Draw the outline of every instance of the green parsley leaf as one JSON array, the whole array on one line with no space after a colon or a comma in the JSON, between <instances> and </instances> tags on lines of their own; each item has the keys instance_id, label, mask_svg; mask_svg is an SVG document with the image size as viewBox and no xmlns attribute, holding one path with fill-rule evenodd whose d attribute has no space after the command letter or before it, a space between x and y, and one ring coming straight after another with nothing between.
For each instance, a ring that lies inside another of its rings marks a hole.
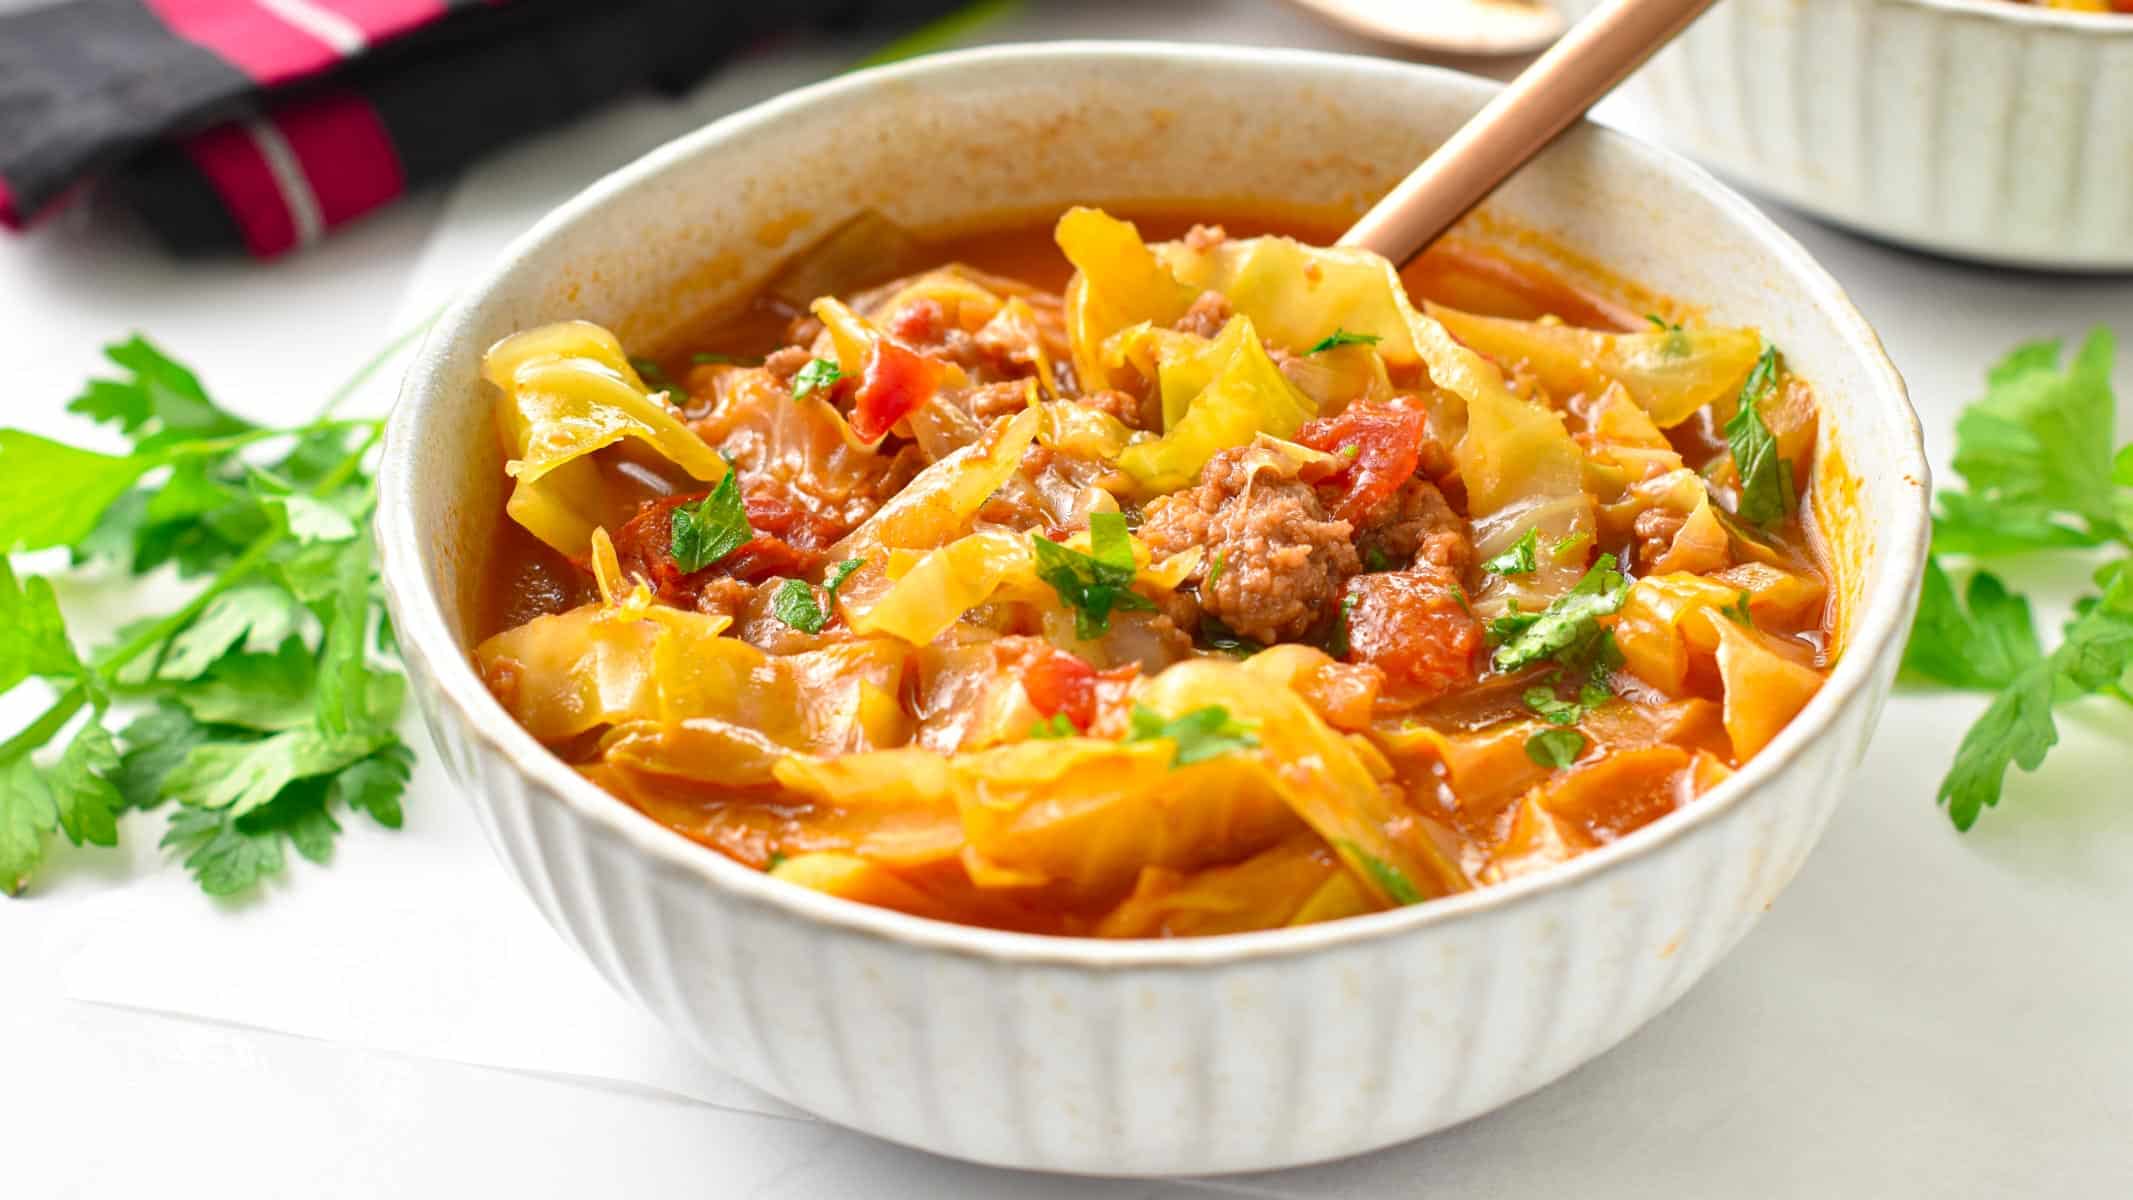
<instances>
[{"instance_id":1,"label":"green parsley leaf","mask_svg":"<svg viewBox=\"0 0 2133 1200\"><path fill-rule=\"evenodd\" d=\"M676 386L656 360L643 357L633 357L629 359L630 365L650 390L655 392L672 391Z\"/></svg>"},{"instance_id":2,"label":"green parsley leaf","mask_svg":"<svg viewBox=\"0 0 2133 1200\"><path fill-rule=\"evenodd\" d=\"M241 827L239 819L230 810L186 808L175 812L160 844L182 859L184 866L193 873L201 889L210 896L228 896L246 890L283 869L284 861L281 849L283 834L280 829L255 830Z\"/></svg>"},{"instance_id":3,"label":"green parsley leaf","mask_svg":"<svg viewBox=\"0 0 2133 1200\"><path fill-rule=\"evenodd\" d=\"M1735 624L1744 628L1754 628L1754 619L1750 601L1751 597L1749 591L1741 590L1734 602L1721 608L1720 613Z\"/></svg>"},{"instance_id":4,"label":"green parsley leaf","mask_svg":"<svg viewBox=\"0 0 2133 1200\"><path fill-rule=\"evenodd\" d=\"M217 595L200 615L172 639L153 673L156 678L175 681L197 678L234 646L241 645L248 652L274 651L290 636L300 633L309 614L286 592L273 584L256 583L236 586ZM154 659L135 659L132 669L119 673L122 683L144 682Z\"/></svg>"},{"instance_id":5,"label":"green parsley leaf","mask_svg":"<svg viewBox=\"0 0 2133 1200\"><path fill-rule=\"evenodd\" d=\"M328 735L374 738L389 731L398 718L404 695L404 681L398 673L373 670L368 658L368 616L375 603L373 595L375 569L371 535L366 527L356 541L349 543L338 564L336 587L331 598L331 616L320 649L314 701L315 718L320 729Z\"/></svg>"},{"instance_id":6,"label":"green parsley leaf","mask_svg":"<svg viewBox=\"0 0 2133 1200\"><path fill-rule=\"evenodd\" d=\"M47 775L46 782L52 794L59 827L74 845L92 844L109 847L117 845L117 816L126 807L122 795L110 779L120 765L120 755L109 732L94 717L82 725Z\"/></svg>"},{"instance_id":7,"label":"green parsley leaf","mask_svg":"<svg viewBox=\"0 0 2133 1200\"><path fill-rule=\"evenodd\" d=\"M853 574L865 565L864 558L851 558L833 565L826 574L823 587L832 600Z\"/></svg>"},{"instance_id":8,"label":"green parsley leaf","mask_svg":"<svg viewBox=\"0 0 2133 1200\"><path fill-rule=\"evenodd\" d=\"M14 896L21 892L44 857L47 837L58 825L57 803L41 771L24 755L0 764L0 890Z\"/></svg>"},{"instance_id":9,"label":"green parsley leaf","mask_svg":"<svg viewBox=\"0 0 2133 1200\"><path fill-rule=\"evenodd\" d=\"M232 654L219 659L200 678L180 683L172 694L197 723L239 725L267 732L299 727L311 720L316 672L313 656L300 637L291 637L273 654ZM137 740L129 728L129 744Z\"/></svg>"},{"instance_id":10,"label":"green parsley leaf","mask_svg":"<svg viewBox=\"0 0 2133 1200\"><path fill-rule=\"evenodd\" d=\"M1363 545L1362 557L1366 572L1380 572L1391 570L1394 565L1392 561L1380 547L1373 543Z\"/></svg>"},{"instance_id":11,"label":"green parsley leaf","mask_svg":"<svg viewBox=\"0 0 2133 1200\"><path fill-rule=\"evenodd\" d=\"M738 486L737 473L729 470L709 494L694 504L681 504L672 509L670 529L670 553L678 568L685 573L694 573L715 564L755 538L755 532L749 523Z\"/></svg>"},{"instance_id":12,"label":"green parsley leaf","mask_svg":"<svg viewBox=\"0 0 2133 1200\"><path fill-rule=\"evenodd\" d=\"M794 374L792 384L792 398L797 401L805 398L819 391L828 392L844 376L837 362L831 359L815 358L803 366Z\"/></svg>"},{"instance_id":13,"label":"green parsley leaf","mask_svg":"<svg viewBox=\"0 0 2133 1200\"><path fill-rule=\"evenodd\" d=\"M819 634L827 622L828 615L815 599L813 588L804 580L787 578L773 594L772 611L774 616L789 627L808 634Z\"/></svg>"},{"instance_id":14,"label":"green parsley leaf","mask_svg":"<svg viewBox=\"0 0 2133 1200\"><path fill-rule=\"evenodd\" d=\"M1351 616L1357 600L1356 594L1350 593L1343 596L1335 616L1326 644L1326 653L1334 659L1346 659L1352 651L1351 632Z\"/></svg>"},{"instance_id":15,"label":"green parsley leaf","mask_svg":"<svg viewBox=\"0 0 2133 1200\"><path fill-rule=\"evenodd\" d=\"M2104 568L2104 593L2081 604L2057 650L2024 666L2011 677L1964 738L1938 793L1958 830L1968 830L1985 808L1998 804L2009 765L2034 771L2058 740L2053 705L2083 696L2109 692L2123 694L2133 682L2133 575L2120 563ZM1993 631L1984 636L1988 643L2006 642L2020 647L2019 636L2009 630L2011 605L1995 608L1988 602ZM1977 605L1972 603L1971 618L1978 621Z\"/></svg>"},{"instance_id":16,"label":"green parsley leaf","mask_svg":"<svg viewBox=\"0 0 2133 1200\"><path fill-rule=\"evenodd\" d=\"M1054 713L1050 717L1033 723L1026 736L1032 740L1054 739L1078 736L1080 732L1064 713Z\"/></svg>"},{"instance_id":17,"label":"green parsley leaf","mask_svg":"<svg viewBox=\"0 0 2133 1200\"><path fill-rule=\"evenodd\" d=\"M214 733L192 718L186 709L167 699L134 720L120 734L125 746L117 770L110 776L128 808L151 809L161 803L163 779L197 747L212 739Z\"/></svg>"},{"instance_id":18,"label":"green parsley leaf","mask_svg":"<svg viewBox=\"0 0 2133 1200\"><path fill-rule=\"evenodd\" d=\"M74 675L81 669L49 582L37 575L18 580L5 557L0 555L0 693L4 693L31 676L56 679Z\"/></svg>"},{"instance_id":19,"label":"green parsley leaf","mask_svg":"<svg viewBox=\"0 0 2133 1200\"><path fill-rule=\"evenodd\" d=\"M1597 619L1618 611L1627 599L1629 580L1617 569L1614 555L1604 553L1568 592L1537 613L1512 613L1490 622L1489 632L1500 641L1493 658L1497 670L1508 672L1551 659L1563 660L1588 657L1599 652L1606 642Z\"/></svg>"},{"instance_id":20,"label":"green parsley leaf","mask_svg":"<svg viewBox=\"0 0 2133 1200\"><path fill-rule=\"evenodd\" d=\"M788 860L788 856L781 851L773 851L767 858L764 869L766 873L773 872L780 866Z\"/></svg>"},{"instance_id":21,"label":"green parsley leaf","mask_svg":"<svg viewBox=\"0 0 2133 1200\"><path fill-rule=\"evenodd\" d=\"M1585 715L1585 707L1579 700L1563 700L1552 686L1535 686L1526 690L1521 697L1525 705L1543 719L1553 724L1562 725L1573 725Z\"/></svg>"},{"instance_id":22,"label":"green parsley leaf","mask_svg":"<svg viewBox=\"0 0 2133 1200\"><path fill-rule=\"evenodd\" d=\"M1760 412L1760 405L1777 384L1777 353L1775 348L1766 348L1742 388L1736 413L1724 426L1740 483L1737 515L1743 520L1766 528L1781 521L1793 503L1790 465L1779 452L1776 438Z\"/></svg>"},{"instance_id":23,"label":"green parsley leaf","mask_svg":"<svg viewBox=\"0 0 2133 1200\"><path fill-rule=\"evenodd\" d=\"M1481 564L1482 569L1501 576L1517 576L1531 574L1537 570L1538 536L1537 528L1530 528L1510 547L1501 553L1485 560Z\"/></svg>"},{"instance_id":24,"label":"green parsley leaf","mask_svg":"<svg viewBox=\"0 0 2133 1200\"><path fill-rule=\"evenodd\" d=\"M760 357L735 355L713 352L697 352L690 356L691 362L698 365L711 364L756 367L763 365L764 359Z\"/></svg>"},{"instance_id":25,"label":"green parsley leaf","mask_svg":"<svg viewBox=\"0 0 2133 1200\"><path fill-rule=\"evenodd\" d=\"M0 428L0 554L79 544L95 530L101 516L147 472L163 464L162 458L146 455L115 456L84 450L18 430Z\"/></svg>"},{"instance_id":26,"label":"green parsley leaf","mask_svg":"<svg viewBox=\"0 0 2133 1200\"><path fill-rule=\"evenodd\" d=\"M1336 844L1342 852L1362 866L1377 887L1397 903L1403 906L1421 903L1425 898L1419 889L1396 867L1370 854L1351 841L1343 840Z\"/></svg>"},{"instance_id":27,"label":"green parsley leaf","mask_svg":"<svg viewBox=\"0 0 2133 1200\"><path fill-rule=\"evenodd\" d=\"M1202 582L1202 588L1212 588L1222 573L1225 567L1226 557L1224 551L1217 550L1212 557L1209 567Z\"/></svg>"},{"instance_id":28,"label":"green parsley leaf","mask_svg":"<svg viewBox=\"0 0 2133 1200\"><path fill-rule=\"evenodd\" d=\"M1128 742L1168 739L1176 743L1173 767L1188 766L1223 755L1256 748L1260 744L1250 723L1234 719L1225 706L1213 705L1194 709L1168 720L1154 711L1136 703L1130 714Z\"/></svg>"},{"instance_id":29,"label":"green parsley leaf","mask_svg":"<svg viewBox=\"0 0 2133 1200\"><path fill-rule=\"evenodd\" d=\"M1959 600L1945 570L1937 558L1928 561L1918 614L1901 663L1906 674L1954 687L1987 690L2004 688L2044 657L2026 598L2010 593L1998 578L1982 570L1971 577L1967 590L1967 606Z\"/></svg>"},{"instance_id":30,"label":"green parsley leaf","mask_svg":"<svg viewBox=\"0 0 2133 1200\"><path fill-rule=\"evenodd\" d=\"M240 815L270 802L289 782L336 772L380 749L387 739L379 735L333 735L306 725L254 740L210 741L195 747L162 781L162 794L189 806L201 808L227 808Z\"/></svg>"},{"instance_id":31,"label":"green parsley leaf","mask_svg":"<svg viewBox=\"0 0 2133 1200\"><path fill-rule=\"evenodd\" d=\"M1559 769L1572 765L1583 752L1586 745L1586 738L1575 729L1555 728L1540 731L1529 737L1525 744L1527 756L1538 765Z\"/></svg>"},{"instance_id":32,"label":"green parsley leaf","mask_svg":"<svg viewBox=\"0 0 2133 1200\"><path fill-rule=\"evenodd\" d=\"M1306 352L1307 355L1313 355L1342 346L1351 345L1363 345L1374 346L1382 340L1380 335L1356 333L1337 327L1335 331L1310 347Z\"/></svg>"},{"instance_id":33,"label":"green parsley leaf","mask_svg":"<svg viewBox=\"0 0 2133 1200\"><path fill-rule=\"evenodd\" d=\"M1131 541L1123 515L1101 512L1090 514L1090 554L1083 554L1039 534L1030 535L1038 578L1052 587L1062 602L1076 612L1076 636L1090 641L1109 632L1111 611L1118 610L1154 611L1154 602L1131 589L1136 573Z\"/></svg>"},{"instance_id":34,"label":"green parsley leaf","mask_svg":"<svg viewBox=\"0 0 2133 1200\"><path fill-rule=\"evenodd\" d=\"M1950 535L1962 536L1997 525L2004 528L1995 541L2002 545L2033 536L2035 548L2127 538L2128 501L2114 486L2115 401L2109 385L2115 346L2110 331L2099 328L2091 334L2063 373L2059 369L2060 343L2038 341L2018 348L1988 372L1987 394L1967 407L1957 423L1956 472L1963 477L1968 492L1942 495L1943 521L1936 526L1936 551L1956 552L1955 544L1941 541L1939 525L1951 524Z\"/></svg>"},{"instance_id":35,"label":"green parsley leaf","mask_svg":"<svg viewBox=\"0 0 2133 1200\"><path fill-rule=\"evenodd\" d=\"M399 800L410 779L413 763L413 752L396 738L331 777L328 800L343 803L351 810L365 812L380 826L396 830L402 826L404 814Z\"/></svg>"},{"instance_id":36,"label":"green parsley leaf","mask_svg":"<svg viewBox=\"0 0 2133 1200\"><path fill-rule=\"evenodd\" d=\"M104 356L127 373L124 379L92 379L68 405L68 410L116 426L136 443L137 452L181 441L223 437L252 430L254 425L221 409L212 401L193 373L137 334L129 340L104 347Z\"/></svg>"}]
</instances>

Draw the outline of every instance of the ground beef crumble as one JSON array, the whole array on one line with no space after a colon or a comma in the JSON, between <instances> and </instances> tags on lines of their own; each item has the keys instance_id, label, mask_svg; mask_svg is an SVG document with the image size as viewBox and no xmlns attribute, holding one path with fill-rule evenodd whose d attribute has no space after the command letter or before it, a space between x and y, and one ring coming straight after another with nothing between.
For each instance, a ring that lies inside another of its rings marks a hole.
<instances>
[{"instance_id":1,"label":"ground beef crumble","mask_svg":"<svg viewBox=\"0 0 2133 1200\"><path fill-rule=\"evenodd\" d=\"M1206 464L1197 486L1157 499L1147 506L1138 536L1158 559L1197 546L1203 550L1198 600L1201 609L1239 635L1266 643L1301 638L1329 614L1344 581L1361 569L1349 523L1330 517L1311 486L1283 473L1270 454L1249 446L1221 451Z\"/></svg>"}]
</instances>

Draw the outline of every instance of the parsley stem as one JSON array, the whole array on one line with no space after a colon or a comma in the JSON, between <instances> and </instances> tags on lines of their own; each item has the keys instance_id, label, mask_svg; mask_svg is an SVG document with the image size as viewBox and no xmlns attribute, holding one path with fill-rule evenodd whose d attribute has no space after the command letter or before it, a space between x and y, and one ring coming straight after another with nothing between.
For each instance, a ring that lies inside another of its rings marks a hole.
<instances>
[{"instance_id":1,"label":"parsley stem","mask_svg":"<svg viewBox=\"0 0 2133 1200\"><path fill-rule=\"evenodd\" d=\"M221 455L262 441L328 431L378 427L382 422L378 419L366 418L331 420L322 419L303 426L288 428L262 428L218 438L181 443L170 447L166 454L171 459Z\"/></svg>"},{"instance_id":2,"label":"parsley stem","mask_svg":"<svg viewBox=\"0 0 2133 1200\"><path fill-rule=\"evenodd\" d=\"M88 694L85 685L78 683L71 687L49 708L35 720L0 746L0 763L7 763L36 749L52 739L87 701Z\"/></svg>"}]
</instances>

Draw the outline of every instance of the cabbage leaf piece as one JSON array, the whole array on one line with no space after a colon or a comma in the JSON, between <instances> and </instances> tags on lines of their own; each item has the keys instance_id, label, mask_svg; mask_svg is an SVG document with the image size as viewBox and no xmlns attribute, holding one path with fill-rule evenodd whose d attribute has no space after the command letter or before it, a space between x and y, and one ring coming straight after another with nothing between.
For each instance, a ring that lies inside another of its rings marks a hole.
<instances>
[{"instance_id":1,"label":"cabbage leaf piece","mask_svg":"<svg viewBox=\"0 0 2133 1200\"><path fill-rule=\"evenodd\" d=\"M1497 364L1460 341L1435 318L1415 308L1390 262L1354 248L1313 248L1283 237L1227 239L1205 248L1178 241L1145 248L1163 276L1180 289L1149 281L1143 262L1127 248L1076 266L1090 273L1088 286L1106 294L1144 286L1171 298L1134 318L1167 326L1177 296L1188 302L1204 290L1220 291L1257 336L1296 353L1316 345L1336 330L1376 342L1339 348L1342 353L1366 353L1396 371L1421 366L1429 376L1433 433L1449 441L1467 489L1476 550L1483 559L1504 552L1533 529L1550 548L1594 533L1594 516L1583 478L1584 457L1557 414L1543 404L1512 395ZM1532 608L1566 592L1583 572L1582 560L1544 555L1540 569L1526 577L1488 579L1475 599L1476 610L1493 617L1512 605ZM1134 446L1125 452L1141 462L1141 471L1120 460L1144 485L1173 484L1182 466L1203 464L1206 457L1183 452L1175 463L1157 459L1155 450ZM1090 336L1109 337L1133 322L1125 319L1115 326L1069 323L1078 365L1086 357L1103 365ZM1187 359L1164 337L1165 371ZM1139 238L1129 224L1105 226L1110 239ZM1166 413L1174 406L1171 386L1162 387ZM1114 263L1131 259L1131 272ZM1176 434L1166 423L1165 443Z\"/></svg>"},{"instance_id":2,"label":"cabbage leaf piece","mask_svg":"<svg viewBox=\"0 0 2133 1200\"><path fill-rule=\"evenodd\" d=\"M1373 911L1378 906L1319 838L1308 834L1293 837L1240 862L1187 872L1155 867L1142 869L1132 893L1098 921L1096 934L1105 937L1201 936L1300 925Z\"/></svg>"},{"instance_id":3,"label":"cabbage leaf piece","mask_svg":"<svg viewBox=\"0 0 2133 1200\"><path fill-rule=\"evenodd\" d=\"M1406 904L1464 889L1468 885L1459 867L1442 852L1416 813L1400 801L1397 789L1384 786L1367 763L1368 744L1335 731L1298 693L1283 685L1291 665L1277 657L1262 671L1251 664L1204 658L1174 664L1137 687L1134 700L1161 716L1171 719L1200 708L1219 706L1254 730L1260 747L1212 760L1204 765L1253 763L1301 821L1322 837L1376 900L1384 904Z\"/></svg>"},{"instance_id":4,"label":"cabbage leaf piece","mask_svg":"<svg viewBox=\"0 0 2133 1200\"><path fill-rule=\"evenodd\" d=\"M1245 858L1297 832L1300 827L1263 764L1250 755L1228 755L1174 768L1172 744L1157 741L1119 742L1103 738L1069 737L1004 744L951 759L967 844L963 862L973 882L992 888L1059 887L1078 899L1101 902L1127 893L1144 867L1190 869Z\"/></svg>"},{"instance_id":5,"label":"cabbage leaf piece","mask_svg":"<svg viewBox=\"0 0 2133 1200\"><path fill-rule=\"evenodd\" d=\"M1288 439L1317 412L1314 403L1285 378L1267 353L1249 317L1234 316L1215 340L1177 353L1169 346L1158 372L1166 413L1166 430L1160 438L1130 444L1119 454L1118 465L1144 490L1158 494L1191 485L1207 461L1222 450L1250 443L1258 433Z\"/></svg>"},{"instance_id":6,"label":"cabbage leaf piece","mask_svg":"<svg viewBox=\"0 0 2133 1200\"><path fill-rule=\"evenodd\" d=\"M1704 407L1737 394L1763 349L1760 333L1744 328L1689 329L1676 326L1631 333L1597 331L1563 324L1526 321L1472 314L1430 303L1425 311L1466 345L1504 364L1523 363L1552 395L1565 399L1580 393L1593 394L1615 382L1663 429L1677 425Z\"/></svg>"},{"instance_id":7,"label":"cabbage leaf piece","mask_svg":"<svg viewBox=\"0 0 2133 1200\"><path fill-rule=\"evenodd\" d=\"M1077 270L1065 293L1066 319L1070 348L1077 376L1086 388L1104 386L1115 381L1115 366L1108 370L1100 352L1111 336L1132 325L1168 326L1184 314L1199 294L1165 271L1132 224L1093 208L1075 207L1063 215L1055 227L1055 242Z\"/></svg>"},{"instance_id":8,"label":"cabbage leaf piece","mask_svg":"<svg viewBox=\"0 0 2133 1200\"><path fill-rule=\"evenodd\" d=\"M500 341L483 359L483 377L500 390L496 421L507 457L506 472L515 482L506 513L546 544L581 564L588 557L594 530L626 519L638 498L613 485L593 460L594 453L631 438L693 479L713 485L726 475L725 461L643 383L612 333L586 321L566 321L528 330Z\"/></svg>"}]
</instances>

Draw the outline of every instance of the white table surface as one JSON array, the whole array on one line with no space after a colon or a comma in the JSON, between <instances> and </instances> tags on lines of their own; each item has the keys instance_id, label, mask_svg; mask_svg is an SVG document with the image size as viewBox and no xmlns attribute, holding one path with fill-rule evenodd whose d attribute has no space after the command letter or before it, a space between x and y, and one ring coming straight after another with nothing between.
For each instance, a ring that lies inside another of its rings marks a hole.
<instances>
[{"instance_id":1,"label":"white table surface","mask_svg":"<svg viewBox=\"0 0 2133 1200\"><path fill-rule=\"evenodd\" d=\"M1931 802L1933 786L1977 699L1899 694L1820 849L1760 927L1686 999L1615 1051L1532 1097L1452 1131L1350 1163L1245 1178L1185 1182L1067 1180L966 1167L805 1120L743 1112L649 1087L450 1062L451 1050L400 1052L71 998L64 978L86 945L116 932L93 916L113 893L160 896L162 970L185 972L191 945L216 945L232 915L156 880L174 870L151 848L161 817L129 818L127 851L56 851L33 896L0 907L0 1196L1157 1196L2128 1196L2133 1183L2133 712L2099 703L2063 718L2064 743L2039 775L2012 780L2006 806L1960 837ZM280 264L176 263L107 212L75 213L34 238L0 240L0 361L8 372L5 423L78 433L59 408L97 364L97 346L139 328L191 363L232 406L260 416L300 413L385 340L405 314L426 312L509 236L598 172L705 118L848 62L850 46L812 46L732 69L683 104L642 101L546 136ZM1942 467L1954 416L1994 357L2015 341L2107 324L2133 339L2133 281L2054 278L1969 267L1901 253L1779 211L1776 215L1850 290L1907 376ZM1109 34L1357 48L1273 3L1044 5L983 32L987 39ZM453 826L456 801L430 777L409 798L410 828L394 836L353 829L331 870L300 869L286 896L333 888L336 902L386 901L407 842ZM389 951L366 959L365 987L422 986ZM467 862L466 888L504 888L490 863ZM1602 117L1634 129L1640 115L1617 105ZM0 703L10 729L34 698Z\"/></svg>"}]
</instances>

